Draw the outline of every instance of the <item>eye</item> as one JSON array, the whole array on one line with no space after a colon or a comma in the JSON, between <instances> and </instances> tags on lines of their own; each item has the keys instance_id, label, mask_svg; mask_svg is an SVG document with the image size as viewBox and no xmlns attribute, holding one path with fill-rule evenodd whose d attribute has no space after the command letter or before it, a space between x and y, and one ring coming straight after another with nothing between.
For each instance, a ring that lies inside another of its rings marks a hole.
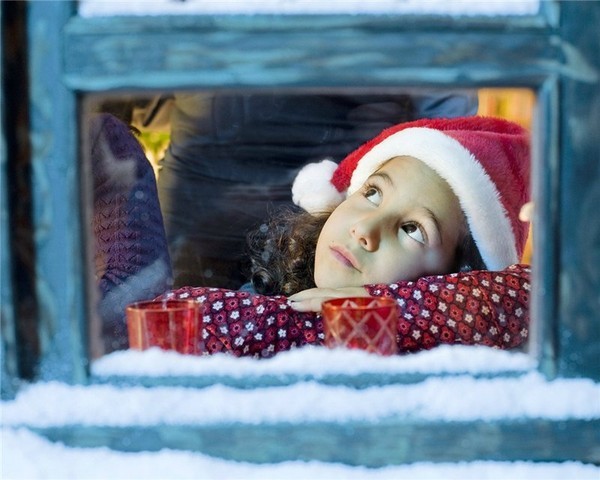
<instances>
[{"instance_id":1,"label":"eye","mask_svg":"<svg viewBox=\"0 0 600 480\"><path fill-rule=\"evenodd\" d=\"M379 205L381 202L381 198L382 196L380 191L378 188L370 186L366 186L363 195L367 200L375 205Z\"/></svg>"},{"instance_id":2,"label":"eye","mask_svg":"<svg viewBox=\"0 0 600 480\"><path fill-rule=\"evenodd\" d=\"M401 229L410 237L421 244L426 245L426 235L423 229L420 224L414 222L410 222L405 224L401 226Z\"/></svg>"}]
</instances>

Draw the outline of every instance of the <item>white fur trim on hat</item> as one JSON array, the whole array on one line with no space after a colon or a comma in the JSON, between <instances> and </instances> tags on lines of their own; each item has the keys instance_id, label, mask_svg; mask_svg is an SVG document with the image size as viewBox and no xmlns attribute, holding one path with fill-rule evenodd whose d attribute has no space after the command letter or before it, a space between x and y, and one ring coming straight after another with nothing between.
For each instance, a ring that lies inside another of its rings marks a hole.
<instances>
[{"instance_id":1,"label":"white fur trim on hat","mask_svg":"<svg viewBox=\"0 0 600 480\"><path fill-rule=\"evenodd\" d=\"M294 203L310 213L316 213L331 210L341 203L345 197L344 193L340 193L330 181L338 165L329 159L325 159L320 162L308 164L301 169L297 175L292 186L292 198Z\"/></svg>"},{"instance_id":2,"label":"white fur trim on hat","mask_svg":"<svg viewBox=\"0 0 600 480\"><path fill-rule=\"evenodd\" d=\"M499 193L494 183L474 155L456 140L436 129L416 127L402 130L386 138L376 145L363 156L354 170L348 190L348 196L357 191L371 174L375 172L383 163L397 156L410 156L421 160L446 180L458 198L467 220L471 232L481 255L488 268L492 270L499 270L518 262L515 238L509 218L501 202Z\"/></svg>"}]
</instances>

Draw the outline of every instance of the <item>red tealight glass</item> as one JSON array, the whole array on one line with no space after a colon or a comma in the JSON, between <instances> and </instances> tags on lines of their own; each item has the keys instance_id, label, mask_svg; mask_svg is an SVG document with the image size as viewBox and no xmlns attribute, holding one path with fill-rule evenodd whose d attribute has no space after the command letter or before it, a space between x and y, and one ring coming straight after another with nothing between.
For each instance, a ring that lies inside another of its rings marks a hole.
<instances>
[{"instance_id":1,"label":"red tealight glass","mask_svg":"<svg viewBox=\"0 0 600 480\"><path fill-rule=\"evenodd\" d=\"M376 297L350 297L333 299L323 302L322 309L325 337L325 345L331 348L343 347L351 349L360 349L383 355L392 355L397 353L397 344L396 340L397 332L398 311L396 301L390 298Z\"/></svg>"},{"instance_id":2,"label":"red tealight glass","mask_svg":"<svg viewBox=\"0 0 600 480\"><path fill-rule=\"evenodd\" d=\"M200 319L198 302L190 300L161 300L157 301L144 301L131 304L126 307L127 323L130 349L145 350L151 347L159 347L166 350L174 350L180 353L197 355L201 353L199 345L199 325Z\"/></svg>"}]
</instances>

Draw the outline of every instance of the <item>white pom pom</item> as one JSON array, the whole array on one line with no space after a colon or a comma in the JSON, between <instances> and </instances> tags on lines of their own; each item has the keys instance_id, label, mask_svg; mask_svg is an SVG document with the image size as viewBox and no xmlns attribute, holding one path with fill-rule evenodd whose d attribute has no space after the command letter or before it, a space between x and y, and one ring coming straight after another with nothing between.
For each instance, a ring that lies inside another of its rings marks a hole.
<instances>
[{"instance_id":1,"label":"white pom pom","mask_svg":"<svg viewBox=\"0 0 600 480\"><path fill-rule=\"evenodd\" d=\"M335 162L326 159L320 162L308 164L300 170L295 179L292 188L292 195L294 203L310 213L317 213L323 211L331 210L341 203L344 199L345 195L337 190L330 181L334 172L338 166Z\"/></svg>"}]
</instances>

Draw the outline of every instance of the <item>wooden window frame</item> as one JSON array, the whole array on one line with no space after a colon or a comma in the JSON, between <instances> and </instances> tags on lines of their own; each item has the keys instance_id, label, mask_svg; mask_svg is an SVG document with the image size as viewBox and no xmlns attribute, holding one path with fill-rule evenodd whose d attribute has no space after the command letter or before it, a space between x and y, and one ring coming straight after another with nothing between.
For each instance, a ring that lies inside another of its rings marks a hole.
<instances>
[{"instance_id":1,"label":"wooden window frame","mask_svg":"<svg viewBox=\"0 0 600 480\"><path fill-rule=\"evenodd\" d=\"M590 274L589 260L600 220L588 219L592 240L573 233L585 228L583 212L591 212L600 176L598 169L585 170L599 154L594 129L599 123L599 91L597 46L600 42L596 26L599 16L594 7L582 8L575 2L547 2L540 2L540 11L533 16L473 17L354 15L244 15L79 18L74 2L30 2L28 9L30 139L33 176L36 288L40 316L38 334L40 345L38 379L87 384L94 381L89 370L88 321L91 306L86 282L88 277L86 179L80 160L78 113L82 97L88 93L206 88L233 89L271 87L300 88L327 87L521 87L534 89L537 96L536 126L533 140L535 197L537 201L533 309L536 324L530 340L539 369L547 377L584 377L600 381L598 311L599 276ZM452 438L466 425L446 422L433 426L396 418L382 425L392 433L380 440L382 464L421 460L522 459L600 461L593 445L598 443L598 421L498 421L491 425L472 421L468 440L474 445L487 436L503 442L516 442L525 450L502 448L495 452L476 448L471 452L439 454L440 438ZM16 377L11 282L3 290L3 376ZM215 445L227 443L234 450L233 432L242 452L244 442L252 443L283 426L253 426L245 431L221 425ZM209 435L207 426L156 427L152 431L163 441L170 437L172 446L189 446L190 434ZM351 441L344 426L310 425L297 428L297 436ZM416 446L405 445L403 451L385 443L392 438L416 438L424 440ZM67 428L44 430L47 437L77 442ZM103 440L118 448L119 431L106 429ZM324 446L323 455L353 463ZM3 251L2 273L6 277L9 262ZM145 439L130 449L152 448ZM376 456L359 463L377 467ZM368 434L370 426L360 424L353 427ZM240 452L234 459L256 461ZM273 456L273 461L292 458L283 454ZM9 225L3 214L2 230ZM2 169L2 185L8 180Z\"/></svg>"}]
</instances>

